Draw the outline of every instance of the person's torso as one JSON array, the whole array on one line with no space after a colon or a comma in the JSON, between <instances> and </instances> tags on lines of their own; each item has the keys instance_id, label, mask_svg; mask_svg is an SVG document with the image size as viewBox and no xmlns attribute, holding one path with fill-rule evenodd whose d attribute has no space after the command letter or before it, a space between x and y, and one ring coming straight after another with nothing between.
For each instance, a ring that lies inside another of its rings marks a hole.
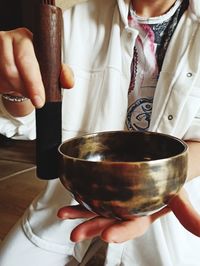
<instances>
[{"instance_id":1,"label":"person's torso","mask_svg":"<svg viewBox=\"0 0 200 266\"><path fill-rule=\"evenodd\" d=\"M130 27L128 24L128 6L122 1L103 1L94 0L77 6L72 10L64 13L65 33L65 45L67 48L64 55L64 59L73 69L75 76L75 88L64 92L63 122L64 132L64 139L76 135L91 132L110 130L120 130L124 128L128 105L128 93L131 76L131 66L136 39L138 35L138 30ZM199 97L195 99L189 97L191 91L195 91L195 95L199 94L199 89L194 89L199 84L197 72L199 71L198 62L198 55L195 54L199 39L198 35L199 27L199 22L194 20L188 11L182 16L178 25L171 39L165 55L165 57L154 94L154 104L151 116L150 130L163 132L183 137L188 129L189 125L199 109ZM77 15L81 17L80 21L74 20ZM191 59L196 60L191 66ZM187 114L183 109L188 107ZM77 43L81 44L77 50ZM125 13L126 14L127 24L125 21ZM189 25L185 28L183 24ZM192 73L191 77L188 73Z\"/></svg>"}]
</instances>

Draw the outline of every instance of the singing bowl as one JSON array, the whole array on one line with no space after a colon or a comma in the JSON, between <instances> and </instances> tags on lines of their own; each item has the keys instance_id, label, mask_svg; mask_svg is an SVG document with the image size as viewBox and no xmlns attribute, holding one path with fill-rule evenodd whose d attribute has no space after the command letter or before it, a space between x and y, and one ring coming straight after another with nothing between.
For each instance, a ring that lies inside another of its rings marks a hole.
<instances>
[{"instance_id":1,"label":"singing bowl","mask_svg":"<svg viewBox=\"0 0 200 266\"><path fill-rule=\"evenodd\" d=\"M65 188L71 192L77 201L91 211L96 213L105 217L113 217L121 219L127 219L135 216L141 216L150 214L164 207L178 192L185 182L187 174L187 162L188 148L185 142L172 136L164 134L151 132L138 132L112 131L89 134L71 139L61 144L59 148L62 159L62 173L60 179Z\"/></svg>"}]
</instances>

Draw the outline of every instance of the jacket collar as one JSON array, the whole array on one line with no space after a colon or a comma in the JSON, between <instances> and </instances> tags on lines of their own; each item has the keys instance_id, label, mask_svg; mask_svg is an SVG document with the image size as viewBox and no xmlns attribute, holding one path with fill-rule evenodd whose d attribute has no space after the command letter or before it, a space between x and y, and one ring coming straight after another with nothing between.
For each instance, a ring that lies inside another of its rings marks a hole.
<instances>
[{"instance_id":1,"label":"jacket collar","mask_svg":"<svg viewBox=\"0 0 200 266\"><path fill-rule=\"evenodd\" d=\"M130 0L117 0L118 5L122 20L126 28L127 26L128 28L128 21L127 17L128 17L129 6ZM200 0L189 0L189 11L192 17L193 16L195 20L200 20Z\"/></svg>"},{"instance_id":2,"label":"jacket collar","mask_svg":"<svg viewBox=\"0 0 200 266\"><path fill-rule=\"evenodd\" d=\"M128 28L128 16L129 6L130 0L117 0L118 5L120 14L123 22L126 28L127 26Z\"/></svg>"},{"instance_id":3,"label":"jacket collar","mask_svg":"<svg viewBox=\"0 0 200 266\"><path fill-rule=\"evenodd\" d=\"M200 1L198 0L190 0L189 3L189 9L191 13L191 15L197 19L198 20L200 20Z\"/></svg>"}]
</instances>

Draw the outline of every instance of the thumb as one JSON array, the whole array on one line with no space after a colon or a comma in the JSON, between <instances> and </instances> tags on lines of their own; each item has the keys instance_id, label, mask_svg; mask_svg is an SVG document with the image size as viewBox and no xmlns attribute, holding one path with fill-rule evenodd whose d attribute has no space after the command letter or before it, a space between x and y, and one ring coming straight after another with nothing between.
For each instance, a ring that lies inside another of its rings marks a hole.
<instances>
[{"instance_id":1,"label":"thumb","mask_svg":"<svg viewBox=\"0 0 200 266\"><path fill-rule=\"evenodd\" d=\"M72 69L67 65L66 64L62 64L61 66L60 81L61 85L63 88L67 88L69 89L73 87L74 85L74 75Z\"/></svg>"},{"instance_id":2,"label":"thumb","mask_svg":"<svg viewBox=\"0 0 200 266\"><path fill-rule=\"evenodd\" d=\"M195 210L190 201L188 197L187 193L183 188L169 203L168 205L175 215L181 224L189 231L193 234L199 237L200 237L200 214Z\"/></svg>"}]
</instances>

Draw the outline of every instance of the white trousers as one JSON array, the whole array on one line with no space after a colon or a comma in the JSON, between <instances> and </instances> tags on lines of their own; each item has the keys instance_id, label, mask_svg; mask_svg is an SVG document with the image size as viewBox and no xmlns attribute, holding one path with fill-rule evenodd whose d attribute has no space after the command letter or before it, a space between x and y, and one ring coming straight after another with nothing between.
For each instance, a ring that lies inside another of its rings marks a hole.
<instances>
[{"instance_id":1,"label":"white trousers","mask_svg":"<svg viewBox=\"0 0 200 266\"><path fill-rule=\"evenodd\" d=\"M98 253L104 244L101 240L86 241L76 244L72 243L69 239L70 233L72 229L80 220L61 221L56 217L57 210L62 206L75 203L57 179L49 182L47 187L43 193L33 202L17 225L12 230L2 244L0 251L0 266L62 266L87 265L87 261ZM200 239L196 237L184 229L177 220L172 212L164 217L154 222L144 236L121 244L108 244L105 256L102 261L96 260L93 265L98 265L117 266L121 265L126 266L200 266ZM200 178L199 178L187 184L187 189L191 197L193 205L200 211Z\"/></svg>"}]
</instances>

